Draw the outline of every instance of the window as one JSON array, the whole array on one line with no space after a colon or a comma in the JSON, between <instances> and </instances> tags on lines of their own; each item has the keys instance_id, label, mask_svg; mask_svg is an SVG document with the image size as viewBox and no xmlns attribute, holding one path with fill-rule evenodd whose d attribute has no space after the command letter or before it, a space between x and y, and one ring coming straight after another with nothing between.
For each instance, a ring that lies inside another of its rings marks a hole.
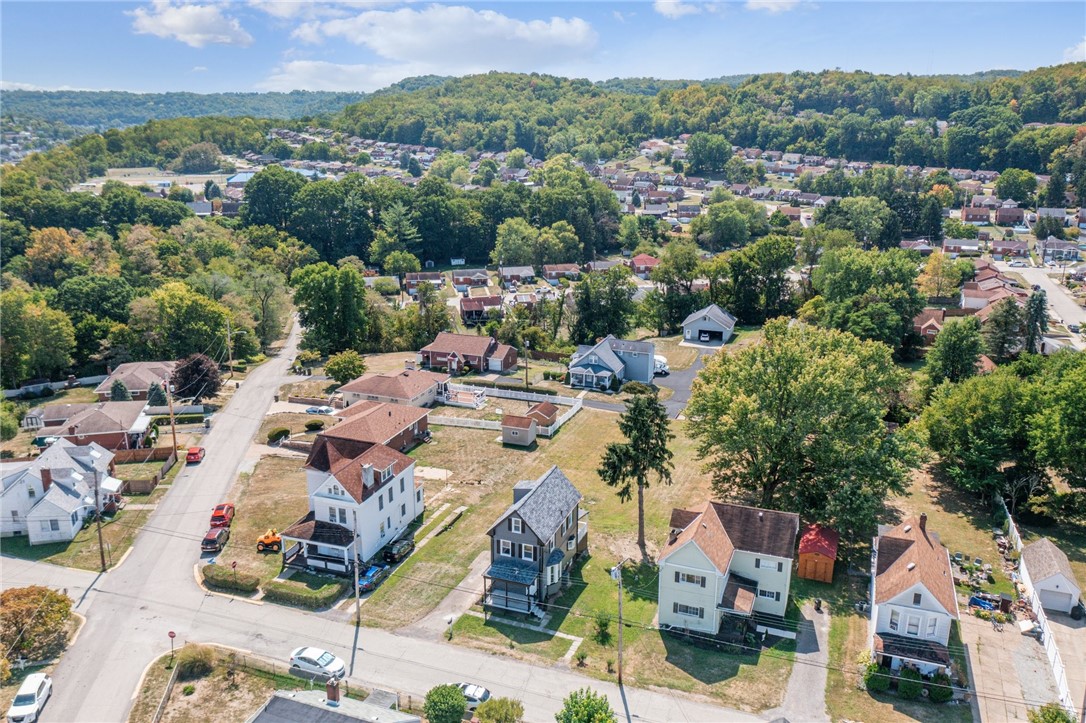
<instances>
[{"instance_id":1,"label":"window","mask_svg":"<svg viewBox=\"0 0 1086 723\"><path fill-rule=\"evenodd\" d=\"M47 520L41 520L39 524L40 524L40 529L44 532L48 532L49 530L49 524Z\"/></svg>"},{"instance_id":2,"label":"window","mask_svg":"<svg viewBox=\"0 0 1086 723\"><path fill-rule=\"evenodd\" d=\"M677 602L673 604L673 609L674 613L681 615L700 618L704 618L704 608L686 605Z\"/></svg>"},{"instance_id":3,"label":"window","mask_svg":"<svg viewBox=\"0 0 1086 723\"><path fill-rule=\"evenodd\" d=\"M522 521L518 518L510 518L510 530L515 533L522 534Z\"/></svg>"},{"instance_id":4,"label":"window","mask_svg":"<svg viewBox=\"0 0 1086 723\"><path fill-rule=\"evenodd\" d=\"M506 540L499 540L500 544L499 553L501 556L510 557L512 556L512 546L510 541Z\"/></svg>"},{"instance_id":5,"label":"window","mask_svg":"<svg viewBox=\"0 0 1086 723\"><path fill-rule=\"evenodd\" d=\"M534 545L524 544L522 550L522 559L527 560L535 560L534 551Z\"/></svg>"},{"instance_id":6,"label":"window","mask_svg":"<svg viewBox=\"0 0 1086 723\"><path fill-rule=\"evenodd\" d=\"M759 597L771 599L775 599L776 595L777 594L773 591L761 589L758 592Z\"/></svg>"},{"instance_id":7,"label":"window","mask_svg":"<svg viewBox=\"0 0 1086 723\"><path fill-rule=\"evenodd\" d=\"M519 436L518 431L514 430L510 430L511 436Z\"/></svg>"},{"instance_id":8,"label":"window","mask_svg":"<svg viewBox=\"0 0 1086 723\"><path fill-rule=\"evenodd\" d=\"M388 497L390 504L393 500L394 491L391 487L388 492Z\"/></svg>"},{"instance_id":9,"label":"window","mask_svg":"<svg viewBox=\"0 0 1086 723\"><path fill-rule=\"evenodd\" d=\"M379 511L383 511L384 505L384 500L383 495L378 497L379 507Z\"/></svg>"},{"instance_id":10,"label":"window","mask_svg":"<svg viewBox=\"0 0 1086 723\"><path fill-rule=\"evenodd\" d=\"M575 544L575 540L573 538L569 538L571 539L567 540L566 547L567 551L572 551L574 548Z\"/></svg>"},{"instance_id":11,"label":"window","mask_svg":"<svg viewBox=\"0 0 1086 723\"><path fill-rule=\"evenodd\" d=\"M679 582L697 585L704 588L706 584L706 577L704 576L681 572L676 571L676 581Z\"/></svg>"},{"instance_id":12,"label":"window","mask_svg":"<svg viewBox=\"0 0 1086 723\"><path fill-rule=\"evenodd\" d=\"M59 520L52 519L49 520L50 530L54 532L59 531Z\"/></svg>"},{"instance_id":13,"label":"window","mask_svg":"<svg viewBox=\"0 0 1086 723\"><path fill-rule=\"evenodd\" d=\"M416 496L417 502L421 502L422 500L422 491L420 488L417 492Z\"/></svg>"},{"instance_id":14,"label":"window","mask_svg":"<svg viewBox=\"0 0 1086 723\"><path fill-rule=\"evenodd\" d=\"M384 539L386 532L385 522L381 522L379 527L380 537Z\"/></svg>"},{"instance_id":15,"label":"window","mask_svg":"<svg viewBox=\"0 0 1086 723\"><path fill-rule=\"evenodd\" d=\"M938 622L936 618L933 617L928 619L927 624L927 637L933 637L936 635L937 623Z\"/></svg>"},{"instance_id":16,"label":"window","mask_svg":"<svg viewBox=\"0 0 1086 723\"><path fill-rule=\"evenodd\" d=\"M36 497L36 491L34 487L32 486L28 486L27 489L29 499L35 499Z\"/></svg>"},{"instance_id":17,"label":"window","mask_svg":"<svg viewBox=\"0 0 1086 723\"><path fill-rule=\"evenodd\" d=\"M18 510L11 510L11 515L13 519L13 520L17 520L19 516L19 514Z\"/></svg>"},{"instance_id":18,"label":"window","mask_svg":"<svg viewBox=\"0 0 1086 723\"><path fill-rule=\"evenodd\" d=\"M889 629L892 631L898 631L900 626L900 613L896 610L892 610L889 621Z\"/></svg>"},{"instance_id":19,"label":"window","mask_svg":"<svg viewBox=\"0 0 1086 723\"><path fill-rule=\"evenodd\" d=\"M755 565L754 565L756 569L760 569L761 565L760 564L760 559L756 558L755 561Z\"/></svg>"},{"instance_id":20,"label":"window","mask_svg":"<svg viewBox=\"0 0 1086 723\"><path fill-rule=\"evenodd\" d=\"M73 512L71 516L71 523L74 525L77 521L77 512Z\"/></svg>"},{"instance_id":21,"label":"window","mask_svg":"<svg viewBox=\"0 0 1086 723\"><path fill-rule=\"evenodd\" d=\"M922 599L922 593L913 593L913 599L912 604L916 606L920 606Z\"/></svg>"},{"instance_id":22,"label":"window","mask_svg":"<svg viewBox=\"0 0 1086 723\"><path fill-rule=\"evenodd\" d=\"M388 517L386 520L388 528L390 528L391 530L392 525L391 521L391 517Z\"/></svg>"},{"instance_id":23,"label":"window","mask_svg":"<svg viewBox=\"0 0 1086 723\"><path fill-rule=\"evenodd\" d=\"M400 490L401 494L405 492L405 480L401 478L400 483Z\"/></svg>"},{"instance_id":24,"label":"window","mask_svg":"<svg viewBox=\"0 0 1086 723\"><path fill-rule=\"evenodd\" d=\"M390 464L382 473L381 481L383 482L391 477L393 472L393 466Z\"/></svg>"},{"instance_id":25,"label":"window","mask_svg":"<svg viewBox=\"0 0 1086 723\"><path fill-rule=\"evenodd\" d=\"M919 635L920 618L916 616L909 616L906 633L910 635L917 636Z\"/></svg>"},{"instance_id":26,"label":"window","mask_svg":"<svg viewBox=\"0 0 1086 723\"><path fill-rule=\"evenodd\" d=\"M567 516L565 523L565 530L571 529L573 522L573 512L571 511Z\"/></svg>"},{"instance_id":27,"label":"window","mask_svg":"<svg viewBox=\"0 0 1086 723\"><path fill-rule=\"evenodd\" d=\"M400 512L401 517L405 516L406 514L406 504L402 502Z\"/></svg>"},{"instance_id":28,"label":"window","mask_svg":"<svg viewBox=\"0 0 1086 723\"><path fill-rule=\"evenodd\" d=\"M339 524L346 524L347 521L346 516L346 508L339 508L338 513L339 511Z\"/></svg>"},{"instance_id":29,"label":"window","mask_svg":"<svg viewBox=\"0 0 1086 723\"><path fill-rule=\"evenodd\" d=\"M777 566L777 571L779 572L783 572L783 563L782 561L778 561Z\"/></svg>"},{"instance_id":30,"label":"window","mask_svg":"<svg viewBox=\"0 0 1086 723\"><path fill-rule=\"evenodd\" d=\"M328 512L329 518L329 522L335 523L337 518L336 517L336 507L329 507Z\"/></svg>"}]
</instances>

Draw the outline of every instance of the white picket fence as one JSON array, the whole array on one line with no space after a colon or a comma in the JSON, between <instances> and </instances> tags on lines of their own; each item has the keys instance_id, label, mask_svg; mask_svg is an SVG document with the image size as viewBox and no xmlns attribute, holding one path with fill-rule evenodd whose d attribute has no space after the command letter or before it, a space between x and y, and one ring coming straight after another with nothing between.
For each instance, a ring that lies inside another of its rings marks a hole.
<instances>
[{"instance_id":1,"label":"white picket fence","mask_svg":"<svg viewBox=\"0 0 1086 723\"><path fill-rule=\"evenodd\" d=\"M581 409L583 402L581 399L575 399L573 406L557 419L553 425L539 428L537 433L542 436L550 437L557 433L560 428Z\"/></svg>"},{"instance_id":2,"label":"white picket fence","mask_svg":"<svg viewBox=\"0 0 1086 723\"><path fill-rule=\"evenodd\" d=\"M483 391L489 397L509 398L523 401L542 402L548 401L558 405L571 406L578 402L577 398L518 391L496 387L492 388L469 385L449 384L450 388L458 391L473 392Z\"/></svg>"},{"instance_id":3,"label":"white picket fence","mask_svg":"<svg viewBox=\"0 0 1086 723\"><path fill-rule=\"evenodd\" d=\"M535 402L551 402L557 405L570 407L552 425L537 427L538 436L551 437L583 407L583 400L579 398L564 397L501 389L495 389L466 385L450 385L450 391L467 393L482 392L489 396ZM502 430L501 423L497 421L435 415L431 414L428 419L431 424L449 426L491 430Z\"/></svg>"},{"instance_id":4,"label":"white picket fence","mask_svg":"<svg viewBox=\"0 0 1086 723\"><path fill-rule=\"evenodd\" d=\"M430 424L446 426L462 427L478 429L501 430L501 423L498 421L473 419L471 418L430 415L428 419Z\"/></svg>"}]
</instances>

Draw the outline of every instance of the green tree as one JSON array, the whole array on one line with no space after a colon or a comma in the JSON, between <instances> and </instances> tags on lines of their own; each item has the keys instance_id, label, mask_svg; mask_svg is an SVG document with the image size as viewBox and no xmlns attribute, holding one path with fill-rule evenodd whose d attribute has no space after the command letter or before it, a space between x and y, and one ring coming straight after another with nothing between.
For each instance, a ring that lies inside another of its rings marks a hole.
<instances>
[{"instance_id":1,"label":"green tree","mask_svg":"<svg viewBox=\"0 0 1086 723\"><path fill-rule=\"evenodd\" d=\"M359 353L351 348L337 354L332 355L325 364L325 371L330 377L341 385L359 377L366 371L367 366L365 360Z\"/></svg>"},{"instance_id":2,"label":"green tree","mask_svg":"<svg viewBox=\"0 0 1086 723\"><path fill-rule=\"evenodd\" d=\"M222 192L220 186L211 179L206 179L204 185L204 198L209 201L218 198L222 198Z\"/></svg>"},{"instance_id":3,"label":"green tree","mask_svg":"<svg viewBox=\"0 0 1086 723\"><path fill-rule=\"evenodd\" d=\"M445 301L436 288L429 284L420 284L416 296L416 306L418 313L421 334L424 341L418 346L422 346L433 340L439 332L447 330L449 326L449 308Z\"/></svg>"},{"instance_id":4,"label":"green tree","mask_svg":"<svg viewBox=\"0 0 1086 723\"><path fill-rule=\"evenodd\" d=\"M244 224L252 226L268 225L281 230L286 230L291 217L296 208L293 203L293 198L308 182L300 174L289 171L278 165L268 167L254 175L245 186L245 199L246 203L243 213Z\"/></svg>"},{"instance_id":5,"label":"green tree","mask_svg":"<svg viewBox=\"0 0 1086 723\"><path fill-rule=\"evenodd\" d=\"M338 269L323 262L300 268L291 275L291 285L295 288L294 299L305 333L305 345L324 354L331 354L348 349L364 352L369 325L368 316L370 311L365 299L365 284L357 268L349 264Z\"/></svg>"},{"instance_id":6,"label":"green tree","mask_svg":"<svg viewBox=\"0 0 1086 723\"><path fill-rule=\"evenodd\" d=\"M1023 344L1024 328L1024 319L1022 310L1014 298L1006 298L997 303L983 328L983 335L987 355L998 363L1008 362L1017 355Z\"/></svg>"},{"instance_id":7,"label":"green tree","mask_svg":"<svg viewBox=\"0 0 1086 723\"><path fill-rule=\"evenodd\" d=\"M614 442L607 445L597 473L608 486L617 488L617 494L622 502L630 502L636 485L638 510L638 541L643 557L647 555L644 516L644 490L650 485L650 476L654 474L660 483L671 484L672 459L673 455L667 446L674 436L670 429L667 413L663 405L653 393L634 396L627 404L626 410L619 418L619 429L628 441L622 443Z\"/></svg>"},{"instance_id":8,"label":"green tree","mask_svg":"<svg viewBox=\"0 0 1086 723\"><path fill-rule=\"evenodd\" d=\"M419 160L414 156L412 156L408 160L407 169L410 176L417 178L423 175L423 169Z\"/></svg>"},{"instance_id":9,"label":"green tree","mask_svg":"<svg viewBox=\"0 0 1086 723\"><path fill-rule=\"evenodd\" d=\"M169 190L167 198L173 201L185 203L193 202L195 199L193 192L189 189L183 186L174 183Z\"/></svg>"},{"instance_id":10,"label":"green tree","mask_svg":"<svg viewBox=\"0 0 1086 723\"><path fill-rule=\"evenodd\" d=\"M979 321L975 316L947 320L928 353L924 372L932 389L945 381L957 383L976 374L976 369L983 345Z\"/></svg>"},{"instance_id":11,"label":"green tree","mask_svg":"<svg viewBox=\"0 0 1086 723\"><path fill-rule=\"evenodd\" d=\"M398 246L388 250L406 250L417 255L422 240L417 227L412 218L411 213L405 204L399 201L394 201L382 210L380 216L381 228L388 232L395 240ZM380 259L371 259L376 263L380 263Z\"/></svg>"},{"instance_id":12,"label":"green tree","mask_svg":"<svg viewBox=\"0 0 1086 723\"><path fill-rule=\"evenodd\" d=\"M692 173L720 172L725 169L727 162L733 157L731 144L723 135L700 132L694 134L689 140L687 146L687 159Z\"/></svg>"},{"instance_id":13,"label":"green tree","mask_svg":"<svg viewBox=\"0 0 1086 723\"><path fill-rule=\"evenodd\" d=\"M56 302L59 307L72 316L86 315L123 322L128 319L129 305L136 293L125 278L96 274L72 277L64 281L57 290Z\"/></svg>"},{"instance_id":14,"label":"green tree","mask_svg":"<svg viewBox=\"0 0 1086 723\"><path fill-rule=\"evenodd\" d=\"M952 259L940 250L936 249L928 258L924 265L924 269L917 280L921 291L926 297L947 298L954 293L963 280L963 269L956 260Z\"/></svg>"},{"instance_id":15,"label":"green tree","mask_svg":"<svg viewBox=\"0 0 1086 723\"><path fill-rule=\"evenodd\" d=\"M407 273L420 272L421 266L419 259L415 256L405 251L394 251L385 256L383 267L386 273L396 276L400 280L402 289L402 281Z\"/></svg>"},{"instance_id":16,"label":"green tree","mask_svg":"<svg viewBox=\"0 0 1086 723\"><path fill-rule=\"evenodd\" d=\"M457 686L450 684L435 686L427 693L423 709L427 720L431 723L460 723L466 711L466 700Z\"/></svg>"},{"instance_id":17,"label":"green tree","mask_svg":"<svg viewBox=\"0 0 1086 723\"><path fill-rule=\"evenodd\" d=\"M2 322L2 342L0 346L0 377L5 387L16 388L25 380L42 377L52 379L69 368L76 345L75 330L69 317L62 311L50 308L42 295L14 286L0 292L0 318Z\"/></svg>"},{"instance_id":18,"label":"green tree","mask_svg":"<svg viewBox=\"0 0 1086 723\"><path fill-rule=\"evenodd\" d=\"M506 153L506 163L509 168L514 169L524 169L526 166L526 152L520 148L515 148Z\"/></svg>"},{"instance_id":19,"label":"green tree","mask_svg":"<svg viewBox=\"0 0 1086 723\"><path fill-rule=\"evenodd\" d=\"M1052 208L1066 208L1067 204L1067 199L1065 195L1066 190L1065 172L1062 168L1062 165L1053 164L1054 168L1050 171L1051 175L1044 192L1044 206Z\"/></svg>"},{"instance_id":20,"label":"green tree","mask_svg":"<svg viewBox=\"0 0 1086 723\"><path fill-rule=\"evenodd\" d=\"M132 401L132 396L122 379L117 379L112 383L110 390L110 401Z\"/></svg>"},{"instance_id":21,"label":"green tree","mask_svg":"<svg viewBox=\"0 0 1086 723\"><path fill-rule=\"evenodd\" d=\"M1086 357L1074 351L1061 351L1048 359L1038 381L1038 402L1028 420L1029 435L1032 450L1041 464L1055 471L1068 484L1081 489L1086 487L1086 416L1083 412L1086 407Z\"/></svg>"},{"instance_id":22,"label":"green tree","mask_svg":"<svg viewBox=\"0 0 1086 723\"><path fill-rule=\"evenodd\" d=\"M510 218L498 226L496 243L491 255L491 262L503 266L534 265L539 235L539 231L523 218Z\"/></svg>"},{"instance_id":23,"label":"green tree","mask_svg":"<svg viewBox=\"0 0 1086 723\"><path fill-rule=\"evenodd\" d=\"M1065 228L1063 222L1058 218L1047 216L1037 218L1033 230L1037 240L1046 239L1051 236L1057 239L1065 239Z\"/></svg>"},{"instance_id":24,"label":"green tree","mask_svg":"<svg viewBox=\"0 0 1086 723\"><path fill-rule=\"evenodd\" d=\"M587 688L576 690L563 700L563 708L555 716L556 723L612 723L615 719L615 714L606 696Z\"/></svg>"},{"instance_id":25,"label":"green tree","mask_svg":"<svg viewBox=\"0 0 1086 723\"><path fill-rule=\"evenodd\" d=\"M171 376L172 394L175 399L192 399L194 403L214 397L222 387L222 380L218 364L204 354L192 354L178 361L177 367Z\"/></svg>"},{"instance_id":26,"label":"green tree","mask_svg":"<svg viewBox=\"0 0 1086 723\"><path fill-rule=\"evenodd\" d=\"M597 339L613 333L618 338L624 337L630 330L635 309L633 298L636 288L626 267L614 267L603 272L588 273L573 289L573 311L569 334L571 343L582 344L592 343Z\"/></svg>"},{"instance_id":27,"label":"green tree","mask_svg":"<svg viewBox=\"0 0 1086 723\"><path fill-rule=\"evenodd\" d=\"M1054 702L1050 702L1038 708L1031 708L1027 710L1027 717L1028 723L1075 723L1075 719L1071 717L1059 703Z\"/></svg>"},{"instance_id":28,"label":"green tree","mask_svg":"<svg viewBox=\"0 0 1086 723\"><path fill-rule=\"evenodd\" d=\"M148 389L147 402L150 407L161 407L167 405L168 401L163 385L157 382L153 382Z\"/></svg>"},{"instance_id":29,"label":"green tree","mask_svg":"<svg viewBox=\"0 0 1086 723\"><path fill-rule=\"evenodd\" d=\"M49 659L59 654L67 644L68 630L67 624L70 619L72 602L66 595L43 586L30 586L4 590L0 595L0 643L6 658L34 660Z\"/></svg>"},{"instance_id":30,"label":"green tree","mask_svg":"<svg viewBox=\"0 0 1086 723\"><path fill-rule=\"evenodd\" d=\"M212 354L225 356L227 321L231 313L225 306L197 292L184 282L169 282L158 288L147 297L140 297L132 302L129 326L138 339L141 353L150 358L176 358L197 352L210 350Z\"/></svg>"},{"instance_id":31,"label":"green tree","mask_svg":"<svg viewBox=\"0 0 1086 723\"><path fill-rule=\"evenodd\" d=\"M713 490L720 499L747 498L763 507L800 512L810 520L832 524L849 539L862 539L871 532L887 495L904 489L910 468L917 462L916 448L907 430L888 433L884 419L901 391L908 376L893 364L888 346L843 333L777 319L765 325L763 342L732 353L713 356L694 383L687 413L689 431L698 441L698 453L713 475Z\"/></svg>"},{"instance_id":32,"label":"green tree","mask_svg":"<svg viewBox=\"0 0 1086 723\"><path fill-rule=\"evenodd\" d=\"M209 173L219 168L221 156L221 149L213 143L207 142L201 142L186 147L171 167L181 173Z\"/></svg>"},{"instance_id":33,"label":"green tree","mask_svg":"<svg viewBox=\"0 0 1086 723\"><path fill-rule=\"evenodd\" d=\"M926 238L933 243L943 240L943 217L942 213L943 205L936 195L926 195L921 202L919 218L915 230L918 235Z\"/></svg>"},{"instance_id":34,"label":"green tree","mask_svg":"<svg viewBox=\"0 0 1086 723\"><path fill-rule=\"evenodd\" d=\"M1024 312L1024 331L1023 350L1028 353L1040 353L1044 335L1048 329L1048 307L1046 293L1043 289L1032 293L1027 300Z\"/></svg>"},{"instance_id":35,"label":"green tree","mask_svg":"<svg viewBox=\"0 0 1086 723\"><path fill-rule=\"evenodd\" d=\"M1001 172L995 184L995 195L1003 199L1012 199L1022 204L1028 204L1031 200L1037 184L1035 173L1026 170L1014 168L1009 168Z\"/></svg>"},{"instance_id":36,"label":"green tree","mask_svg":"<svg viewBox=\"0 0 1086 723\"><path fill-rule=\"evenodd\" d=\"M945 238L954 239L974 239L978 237L979 231L977 227L972 224L964 223L958 218L951 217L944 220L943 225L943 234Z\"/></svg>"},{"instance_id":37,"label":"green tree","mask_svg":"<svg viewBox=\"0 0 1086 723\"><path fill-rule=\"evenodd\" d=\"M517 699L493 697L479 705L475 712L476 717L483 723L521 723L524 715L524 708L522 703Z\"/></svg>"}]
</instances>

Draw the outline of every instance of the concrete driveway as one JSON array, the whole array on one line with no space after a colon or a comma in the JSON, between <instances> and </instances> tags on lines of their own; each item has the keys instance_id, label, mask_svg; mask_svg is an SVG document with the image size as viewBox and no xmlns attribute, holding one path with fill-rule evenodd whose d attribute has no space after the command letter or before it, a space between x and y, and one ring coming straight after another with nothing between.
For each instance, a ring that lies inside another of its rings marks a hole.
<instances>
[{"instance_id":1,"label":"concrete driveway","mask_svg":"<svg viewBox=\"0 0 1086 723\"><path fill-rule=\"evenodd\" d=\"M1081 712L1086 708L1086 620L1073 620L1069 615L1053 612L1046 612L1047 616L1066 670L1066 675L1072 700Z\"/></svg>"}]
</instances>

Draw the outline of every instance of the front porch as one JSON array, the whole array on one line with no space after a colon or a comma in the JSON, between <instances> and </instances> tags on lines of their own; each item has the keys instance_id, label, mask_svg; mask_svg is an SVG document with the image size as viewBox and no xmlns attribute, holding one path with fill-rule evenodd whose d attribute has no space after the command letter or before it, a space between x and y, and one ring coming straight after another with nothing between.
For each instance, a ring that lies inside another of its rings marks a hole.
<instances>
[{"instance_id":1,"label":"front porch","mask_svg":"<svg viewBox=\"0 0 1086 723\"><path fill-rule=\"evenodd\" d=\"M570 370L570 386L576 388L581 388L605 390L609 388L612 382L613 374L607 371L600 370L596 371L589 369L574 368Z\"/></svg>"},{"instance_id":2,"label":"front porch","mask_svg":"<svg viewBox=\"0 0 1086 723\"><path fill-rule=\"evenodd\" d=\"M950 673L951 659L948 647L936 641L920 639L886 632L874 634L872 647L876 661L894 671L899 671L904 667L915 667L922 675L929 676L939 672Z\"/></svg>"},{"instance_id":3,"label":"front porch","mask_svg":"<svg viewBox=\"0 0 1086 723\"><path fill-rule=\"evenodd\" d=\"M281 533L284 566L288 568L325 572L346 576L353 574L353 565L356 559L353 535L351 531L340 525L315 519L315 514L311 511Z\"/></svg>"},{"instance_id":4,"label":"front porch","mask_svg":"<svg viewBox=\"0 0 1086 723\"><path fill-rule=\"evenodd\" d=\"M493 562L484 574L484 592L482 600L484 607L502 609L519 613L541 615L542 611L538 608L539 572L534 562L509 558L499 558Z\"/></svg>"}]
</instances>

